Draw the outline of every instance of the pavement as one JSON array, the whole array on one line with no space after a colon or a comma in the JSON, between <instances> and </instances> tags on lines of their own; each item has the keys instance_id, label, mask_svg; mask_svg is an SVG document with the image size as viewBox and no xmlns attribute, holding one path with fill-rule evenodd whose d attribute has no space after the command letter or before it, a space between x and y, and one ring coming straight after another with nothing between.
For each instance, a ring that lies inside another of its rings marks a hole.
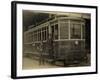
<instances>
[{"instance_id":1,"label":"pavement","mask_svg":"<svg viewBox=\"0 0 100 80\"><path fill-rule=\"evenodd\" d=\"M39 64L39 60L32 59L27 57L24 57L23 59L23 63L22 68L25 69L37 69L41 68L39 69L44 68L56 68L60 66L52 65L46 62L43 64Z\"/></svg>"},{"instance_id":2,"label":"pavement","mask_svg":"<svg viewBox=\"0 0 100 80\"><path fill-rule=\"evenodd\" d=\"M22 65L23 63L22 68L25 69L36 69L49 68L55 68L64 67L63 65L62 67L63 64L59 62L58 62L55 64L50 64L49 62L45 62L40 64L39 59L38 60L28 57L23 57L23 61ZM90 66L91 65L90 61L91 59L90 58L90 54L87 55L88 60L84 62L84 61L79 64L74 64L66 66L65 67L71 67L84 66ZM58 64L59 64L59 65L58 66ZM60 65L60 64L61 64L62 65Z\"/></svg>"}]
</instances>

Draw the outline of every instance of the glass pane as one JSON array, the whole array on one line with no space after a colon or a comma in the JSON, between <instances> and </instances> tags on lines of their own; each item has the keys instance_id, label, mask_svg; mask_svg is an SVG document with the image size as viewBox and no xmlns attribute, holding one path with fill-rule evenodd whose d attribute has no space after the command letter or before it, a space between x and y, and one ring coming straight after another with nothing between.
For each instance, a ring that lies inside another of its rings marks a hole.
<instances>
[{"instance_id":1,"label":"glass pane","mask_svg":"<svg viewBox=\"0 0 100 80\"><path fill-rule=\"evenodd\" d=\"M48 25L46 28L46 41L48 38L49 30L48 29Z\"/></svg>"},{"instance_id":2,"label":"glass pane","mask_svg":"<svg viewBox=\"0 0 100 80\"><path fill-rule=\"evenodd\" d=\"M46 41L46 31L44 32L45 34L45 38L44 38Z\"/></svg>"},{"instance_id":3,"label":"glass pane","mask_svg":"<svg viewBox=\"0 0 100 80\"><path fill-rule=\"evenodd\" d=\"M55 37L53 38L58 39L58 24L56 24L55 27L54 35Z\"/></svg>"},{"instance_id":4,"label":"glass pane","mask_svg":"<svg viewBox=\"0 0 100 80\"><path fill-rule=\"evenodd\" d=\"M29 32L28 36L29 42L32 42L32 36L33 38L32 32Z\"/></svg>"},{"instance_id":5,"label":"glass pane","mask_svg":"<svg viewBox=\"0 0 100 80\"><path fill-rule=\"evenodd\" d=\"M38 31L38 42L39 40L40 36L39 33L39 29Z\"/></svg>"},{"instance_id":6,"label":"glass pane","mask_svg":"<svg viewBox=\"0 0 100 80\"><path fill-rule=\"evenodd\" d=\"M55 25L51 26L52 33L52 37L54 40L54 26Z\"/></svg>"},{"instance_id":7,"label":"glass pane","mask_svg":"<svg viewBox=\"0 0 100 80\"><path fill-rule=\"evenodd\" d=\"M33 38L35 42L36 40L36 31L34 31L34 37Z\"/></svg>"},{"instance_id":8,"label":"glass pane","mask_svg":"<svg viewBox=\"0 0 100 80\"><path fill-rule=\"evenodd\" d=\"M81 37L81 24L71 24L70 30L71 38L72 39L80 39Z\"/></svg>"},{"instance_id":9,"label":"glass pane","mask_svg":"<svg viewBox=\"0 0 100 80\"><path fill-rule=\"evenodd\" d=\"M82 27L82 31L83 39L85 39L85 25L83 23Z\"/></svg>"},{"instance_id":10,"label":"glass pane","mask_svg":"<svg viewBox=\"0 0 100 80\"><path fill-rule=\"evenodd\" d=\"M36 33L36 42L38 39L37 30Z\"/></svg>"},{"instance_id":11,"label":"glass pane","mask_svg":"<svg viewBox=\"0 0 100 80\"><path fill-rule=\"evenodd\" d=\"M41 30L40 28L40 41L41 39L41 34L42 36Z\"/></svg>"},{"instance_id":12,"label":"glass pane","mask_svg":"<svg viewBox=\"0 0 100 80\"><path fill-rule=\"evenodd\" d=\"M60 39L68 39L68 31L69 27L68 29L68 23L60 23Z\"/></svg>"},{"instance_id":13,"label":"glass pane","mask_svg":"<svg viewBox=\"0 0 100 80\"><path fill-rule=\"evenodd\" d=\"M42 35L42 40L45 40L45 32L43 30Z\"/></svg>"}]
</instances>

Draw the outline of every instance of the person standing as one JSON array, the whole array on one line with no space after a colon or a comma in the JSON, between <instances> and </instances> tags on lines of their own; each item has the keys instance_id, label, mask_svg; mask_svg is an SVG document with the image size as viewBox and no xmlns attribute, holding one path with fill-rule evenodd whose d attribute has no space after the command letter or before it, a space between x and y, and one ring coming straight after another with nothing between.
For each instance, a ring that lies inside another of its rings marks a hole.
<instances>
[{"instance_id":1,"label":"person standing","mask_svg":"<svg viewBox=\"0 0 100 80\"><path fill-rule=\"evenodd\" d=\"M47 44L48 52L48 58L49 58L51 63L53 64L54 62L54 49L53 42L53 38L52 34L49 34L49 36L47 40Z\"/></svg>"},{"instance_id":2,"label":"person standing","mask_svg":"<svg viewBox=\"0 0 100 80\"><path fill-rule=\"evenodd\" d=\"M39 46L39 65L46 63L45 62L44 48L43 41L42 41Z\"/></svg>"}]
</instances>

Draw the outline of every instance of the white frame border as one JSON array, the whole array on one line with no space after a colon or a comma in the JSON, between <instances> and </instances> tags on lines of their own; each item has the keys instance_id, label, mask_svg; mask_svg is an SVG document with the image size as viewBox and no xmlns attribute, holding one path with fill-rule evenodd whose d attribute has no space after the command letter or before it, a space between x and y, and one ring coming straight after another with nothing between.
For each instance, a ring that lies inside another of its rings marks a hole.
<instances>
[{"instance_id":1,"label":"white frame border","mask_svg":"<svg viewBox=\"0 0 100 80\"><path fill-rule=\"evenodd\" d=\"M17 27L16 25L17 29L17 54L16 52L17 56L17 76L30 76L34 75L32 76L43 75L58 74L62 74L66 72L68 72L65 74L76 73L82 73L91 72L95 72L96 70L96 31L95 33L96 29L96 9L92 8L91 9L87 8L84 8L80 7L82 8L76 7L70 7L64 6L66 7L57 6L41 5L35 5L29 4L31 5L25 4L17 4ZM47 69L30 70L22 70L22 32L23 34L22 29L22 11L23 9L30 10L36 10L51 11L55 11L74 12L89 13L90 13L92 17L91 18L91 44L92 42L91 47L91 66L85 67L78 67L74 68L76 67L67 68Z\"/></svg>"}]
</instances>

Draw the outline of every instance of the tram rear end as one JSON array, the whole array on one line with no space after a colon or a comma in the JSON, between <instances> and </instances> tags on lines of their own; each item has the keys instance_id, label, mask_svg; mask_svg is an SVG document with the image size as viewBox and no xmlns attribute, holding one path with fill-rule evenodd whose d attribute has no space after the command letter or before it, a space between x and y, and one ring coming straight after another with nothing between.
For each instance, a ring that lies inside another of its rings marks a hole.
<instances>
[{"instance_id":1,"label":"tram rear end","mask_svg":"<svg viewBox=\"0 0 100 80\"><path fill-rule=\"evenodd\" d=\"M77 64L75 63L80 63L84 61L86 56L85 49L85 44L84 46L85 42L84 40L79 40L75 41L77 40L74 40L70 41L63 41L55 42L54 50L54 54L55 58L54 57L55 61L62 61L64 64L65 67L67 64L75 64L73 63Z\"/></svg>"}]
</instances>

